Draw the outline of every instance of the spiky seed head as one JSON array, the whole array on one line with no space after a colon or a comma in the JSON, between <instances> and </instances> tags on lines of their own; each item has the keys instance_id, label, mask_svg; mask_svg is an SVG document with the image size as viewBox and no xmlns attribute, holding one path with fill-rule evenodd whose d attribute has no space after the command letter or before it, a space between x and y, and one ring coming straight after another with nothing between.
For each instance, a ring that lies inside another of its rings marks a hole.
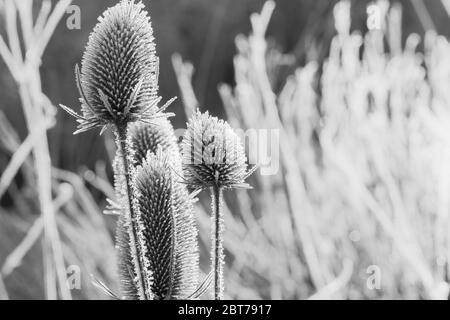
<instances>
[{"instance_id":1,"label":"spiky seed head","mask_svg":"<svg viewBox=\"0 0 450 320\"><path fill-rule=\"evenodd\" d=\"M173 165L174 169L181 172L181 161L180 152L174 130L169 120L165 118L160 118L152 121L152 124L137 122L132 124L129 129L130 140L134 151L134 164L137 166L142 164L145 159L148 152L155 153L157 152L158 148L162 148L164 152L168 154L168 158Z\"/></svg>"},{"instance_id":2,"label":"spiky seed head","mask_svg":"<svg viewBox=\"0 0 450 320\"><path fill-rule=\"evenodd\" d=\"M135 205L138 213L138 232L140 244L145 251L142 252L146 267L151 271L152 275L151 289L155 299L165 299L171 296L171 292L173 284L174 255L175 239L175 219L173 210L172 195L172 182L170 169L166 167L167 163L163 160L150 155L148 162L144 162L142 166L137 168L134 178L136 193L136 201Z\"/></svg>"},{"instance_id":3,"label":"spiky seed head","mask_svg":"<svg viewBox=\"0 0 450 320\"><path fill-rule=\"evenodd\" d=\"M156 155L149 152L141 167L137 168L134 177L136 196L135 208L138 213L139 240L143 250L145 264L149 269L152 275L151 289L154 299L172 299L185 298L195 290L198 270L198 251L196 242L197 232L194 220L192 200L184 187L173 180L173 174L166 155L159 149Z\"/></svg>"},{"instance_id":4,"label":"spiky seed head","mask_svg":"<svg viewBox=\"0 0 450 320\"><path fill-rule=\"evenodd\" d=\"M166 118L152 120L154 126L138 123L130 125L128 142L134 152L134 167L143 166L148 167L148 162L155 158L154 152L166 154L165 159L166 166L170 166L173 172L180 170L176 174L172 174L172 201L175 220L175 231L176 239L174 265L172 295L168 298L185 298L191 295L196 289L198 277L198 264L199 256L197 242L197 229L193 209L193 200L189 194L185 184L179 183L181 171L181 157L173 128ZM126 188L122 156L118 153L113 163L114 173L114 182L118 205L109 206L108 211L120 214L117 226L116 239L118 254L121 291L123 299L139 299L138 292L134 281L135 277L129 237L130 224L126 220L127 216L120 205L126 193L124 188ZM138 183L134 183L135 190ZM110 204L116 202L110 200ZM141 209L139 212L144 213Z\"/></svg>"},{"instance_id":5,"label":"spiky seed head","mask_svg":"<svg viewBox=\"0 0 450 320\"><path fill-rule=\"evenodd\" d=\"M152 118L161 116L161 110L157 105L160 99L157 95L158 87L158 72L159 62L155 52L155 46L153 32L149 17L141 2L136 3L132 0L123 0L116 5L106 10L90 35L82 60L81 72L76 67L76 78L80 96L82 115L77 114L69 108L62 106L67 112L76 117L79 123L77 133L97 127L105 127L109 125L121 126L139 120L147 121Z\"/></svg>"},{"instance_id":6,"label":"spiky seed head","mask_svg":"<svg viewBox=\"0 0 450 320\"><path fill-rule=\"evenodd\" d=\"M91 34L83 56L81 72L81 86L89 104L94 109L84 108L89 113L94 112L93 116L104 119L110 122L123 121L134 121L144 109L156 99L157 89L157 61L152 26L142 3L135 3L129 0L125 0L106 10ZM136 86L140 86L135 98L134 104L126 114L128 104L133 98L133 92Z\"/></svg>"},{"instance_id":7,"label":"spiky seed head","mask_svg":"<svg viewBox=\"0 0 450 320\"><path fill-rule=\"evenodd\" d=\"M183 138L182 145L182 158L185 178L193 188L204 188L216 186L221 188L248 187L244 181L248 175L245 152L239 137L231 128L228 123L215 117L210 116L208 112L202 113L197 110L192 116L187 125L187 129Z\"/></svg>"},{"instance_id":8,"label":"spiky seed head","mask_svg":"<svg viewBox=\"0 0 450 320\"><path fill-rule=\"evenodd\" d=\"M148 282L151 291L149 295L155 299L186 299L195 291L198 283L199 257L197 240L198 232L195 220L193 200L185 185L177 181L177 177L173 175L173 170L169 165L169 159L161 156L162 149L160 147L158 156L149 152L139 168L134 172L134 188L137 200L134 204L138 217L138 231L139 243L145 256L143 259L147 268L144 274L151 274L152 278ZM118 261L121 295L123 299L132 300L139 300L139 293L136 285L131 245L129 237L129 230L131 226L124 211L119 209L120 216L117 223L116 238L116 245L118 252ZM115 164L116 194L120 196L123 183L120 172L122 164L118 158Z\"/></svg>"}]
</instances>

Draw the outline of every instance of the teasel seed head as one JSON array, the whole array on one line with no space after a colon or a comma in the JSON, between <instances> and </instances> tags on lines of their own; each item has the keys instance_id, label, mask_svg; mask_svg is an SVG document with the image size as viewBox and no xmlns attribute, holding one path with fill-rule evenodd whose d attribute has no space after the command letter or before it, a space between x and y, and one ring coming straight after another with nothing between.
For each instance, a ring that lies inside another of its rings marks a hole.
<instances>
[{"instance_id":1,"label":"teasel seed head","mask_svg":"<svg viewBox=\"0 0 450 320\"><path fill-rule=\"evenodd\" d=\"M76 118L79 124L76 133L82 132L97 127L102 127L102 131L109 125L122 126L138 120L147 121L164 116L163 111L168 105L158 108L160 99L157 95L158 89L158 75L159 61L156 55L153 31L149 17L141 2L136 3L132 0L122 0L121 2L105 11L90 36L83 56L81 70L76 67L76 78L80 96L82 114L79 115L72 110L62 105L63 109Z\"/></svg>"},{"instance_id":2,"label":"teasel seed head","mask_svg":"<svg viewBox=\"0 0 450 320\"><path fill-rule=\"evenodd\" d=\"M143 250L145 264L153 276L150 286L152 295L155 299L178 299L185 298L194 291L197 284L198 270L198 250L196 241L197 231L194 220L192 199L185 188L174 180L172 170L168 162L167 154L163 153L162 149L158 149L157 154L149 153L141 166L137 167L134 177L134 182L136 190L136 200L134 205L138 214L138 232L140 244Z\"/></svg>"},{"instance_id":3,"label":"teasel seed head","mask_svg":"<svg viewBox=\"0 0 450 320\"><path fill-rule=\"evenodd\" d=\"M210 187L227 188L250 188L249 184L245 184L245 180L254 170L247 171L247 159L241 142L238 136L231 128L227 122L214 117L210 116L208 112L202 113L197 110L192 116L187 125L187 129L182 141L182 157L184 173L185 178L188 184L195 189L201 189Z\"/></svg>"},{"instance_id":4,"label":"teasel seed head","mask_svg":"<svg viewBox=\"0 0 450 320\"><path fill-rule=\"evenodd\" d=\"M176 242L174 254L173 289L171 295L165 297L173 299L189 297L196 289L198 278L198 263L199 257L197 241L197 229L193 209L193 198L188 192L185 184L179 183L181 171L181 158L173 127L167 119L163 118L154 121L154 125L135 123L130 126L128 142L133 150L133 167L143 166L152 159L155 159L155 153L165 154L165 172L168 168L172 169L172 201L175 220L175 231L176 239L181 239ZM113 163L115 192L118 199L115 201L109 200L108 213L114 213L120 215L117 225L116 240L118 254L121 291L123 299L138 299L139 295L134 280L134 270L128 231L129 225L126 220L127 216L120 204L124 202L119 199L125 196L125 184L124 171L121 154L117 153ZM136 204L136 211L143 212ZM134 189L137 190L137 184L134 182ZM161 298L161 294L152 296ZM175 174L175 170L180 170L180 172Z\"/></svg>"},{"instance_id":5,"label":"teasel seed head","mask_svg":"<svg viewBox=\"0 0 450 320\"><path fill-rule=\"evenodd\" d=\"M183 179L182 173L181 154L175 133L170 121L165 118L154 120L153 125L149 125L144 123L135 123L130 126L129 134L132 146L135 153L134 157L136 166L142 165L147 156L152 157L150 154L164 153L167 164L172 170L173 206L176 219L176 238L178 239L175 252L175 257L174 284L177 289L174 295L178 298L185 298L191 295L196 289L198 278L198 264L199 256L197 242L197 227L195 221L193 202L194 200L188 191L185 184L181 183Z\"/></svg>"},{"instance_id":6,"label":"teasel seed head","mask_svg":"<svg viewBox=\"0 0 450 320\"><path fill-rule=\"evenodd\" d=\"M130 139L134 153L134 165L141 165L145 159L148 152L155 153L157 152L158 148L162 148L164 152L168 154L168 157L174 170L181 172L181 159L180 152L174 130L169 120L165 118L160 118L152 121L152 124L137 122L130 125L129 131Z\"/></svg>"}]
</instances>

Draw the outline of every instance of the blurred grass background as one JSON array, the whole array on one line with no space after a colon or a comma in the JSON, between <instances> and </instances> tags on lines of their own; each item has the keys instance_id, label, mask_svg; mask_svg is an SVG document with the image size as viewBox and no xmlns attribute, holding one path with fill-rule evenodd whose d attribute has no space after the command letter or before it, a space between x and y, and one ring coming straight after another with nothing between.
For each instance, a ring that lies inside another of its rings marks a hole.
<instances>
[{"instance_id":1,"label":"blurred grass background","mask_svg":"<svg viewBox=\"0 0 450 320\"><path fill-rule=\"evenodd\" d=\"M250 31L249 15L259 10L264 2L263 0L247 0L243 1L217 0L212 4L207 0L153 0L143 2L150 9L161 66L160 87L161 96L167 99L180 94L171 62L171 54L178 52L185 59L193 63L196 69L193 82L200 105L218 115L224 115L217 89L219 83L234 83L233 57L236 52L234 40L239 33L246 34ZM327 53L331 39L335 33L332 16L332 9L335 1L293 0L291 1L277 1L277 8L271 20L268 30L268 38L271 43L285 53L292 53L294 59L279 78L290 73L295 67L313 59L323 60ZM58 25L43 57L41 69L43 88L53 103L63 103L70 106L76 106L78 94L75 86L73 66L80 61L87 39L99 16L106 7L114 5L115 1L107 0L74 0L73 4L80 6L81 12L81 30L68 30L66 26L67 14ZM74 125L66 113L59 112L57 116L57 124L49 133L52 146L51 153L53 163L59 167L75 170L84 164L91 168L99 158L108 159L102 139L95 139L96 133L88 133L84 136L72 136ZM2 109L17 130L22 139L26 134L23 117L18 110L19 97L14 82L2 61L0 65L0 77ZM423 36L424 29L416 12L410 1L399 1L404 8L403 35L405 36L413 32ZM425 2L440 35L450 35L450 31L448 27L449 19L440 1ZM352 28L365 32L366 8L369 1L353 1L352 10ZM180 99L171 108L178 115L174 120L174 127L184 127L185 119L180 111L182 107Z\"/></svg>"},{"instance_id":2,"label":"blurred grass background","mask_svg":"<svg viewBox=\"0 0 450 320\"><path fill-rule=\"evenodd\" d=\"M422 38L431 29L444 36L450 36L450 20L442 1L391 1L402 6L400 26L395 26L405 50L394 51L383 34L369 33L366 39L335 30L335 1L294 0L277 2L273 12L268 8L262 16L270 19L266 34L254 29L259 26L266 31L263 21L250 22L249 15L260 11L265 1L201 0L153 0L144 2L151 14L160 62L160 93L164 100L176 95L180 97L170 109L178 115L172 120L175 128L183 127L191 106L183 106L181 98L193 91L201 108L228 119L237 128L281 128L285 136L280 172L274 177L254 177L255 191L226 194L230 210L227 222L227 292L231 298L446 298L448 294L449 211L446 163L438 161L447 147L447 120L448 49L446 40L428 33L428 54L423 40L415 50L413 32ZM50 153L53 167L53 191L66 264L80 265L82 270L82 290L72 290L73 298L107 298L92 285L90 274L117 290L112 234L116 218L101 216L106 194L111 193L110 139L91 132L73 137L74 121L58 110L55 126L48 131ZM1 270L9 298L44 299L43 265L40 243L35 241L20 261L6 261L11 252L24 239L39 238L37 193L34 183L33 159L28 159L0 202L0 266L10 265ZM78 108L73 66L80 61L85 44L98 16L116 1L72 1L81 8L81 30L67 30L63 16L42 58L42 90L54 105L61 103ZM0 173L28 134L16 83L0 60L0 122L1 126ZM208 201L203 199L199 212L203 272L207 272L209 237ZM351 1L351 30L366 35L366 7L370 1ZM381 266L382 290L368 290L366 268L373 264ZM184 79L193 85L179 86L171 58L177 52L196 69L191 80L188 66L178 59L178 80ZM267 51L255 51L257 40L267 46ZM1 15L0 32L5 35L5 16ZM391 117L396 111L399 121L392 124ZM254 60L255 56L263 59L265 65ZM36 11L41 1L34 1ZM358 42L365 43L363 51Z\"/></svg>"},{"instance_id":3,"label":"blurred grass background","mask_svg":"<svg viewBox=\"0 0 450 320\"><path fill-rule=\"evenodd\" d=\"M260 0L235 1L229 0L216 0L213 5L209 0L154 0L144 2L151 12L161 66L160 93L165 98L180 95L171 63L171 55L177 51L197 68L192 82L201 105L219 115L224 115L217 89L219 82L232 83L234 78L233 59L235 52L234 39L239 33L246 34L250 31L249 15L259 10L264 1ZM277 7L268 29L268 39L283 52L292 53L295 59L289 70L285 70L285 75L308 59L324 59L332 37L335 33L332 16L333 4L337 1L292 0L294 1L277 1ZM65 23L66 15L59 24L44 54L41 68L43 88L53 103L62 103L76 107L78 94L74 85L73 66L80 61L87 39L99 16L106 7L113 5L116 1L104 0L93 1L77 0L72 3L81 7L81 30L67 30ZM66 114L59 112L57 118L57 124L49 133L52 145L51 152L53 163L63 168L75 170L82 165L93 166L97 159L106 157L102 139L95 139L96 133L88 133L82 137L72 136L73 122ZM19 97L14 82L2 61L0 65L0 77L2 109L17 130L22 139L25 135L23 117L18 110ZM410 1L402 1L405 16L403 20L404 36L413 32L420 34L425 32ZM426 1L427 5L440 34L450 34L448 26L449 19L440 1ZM354 1L352 8L352 28L364 31L367 1ZM178 100L171 109L179 115L175 118L175 127L184 127L185 120L180 111L182 101ZM312 44L320 48L314 51Z\"/></svg>"}]
</instances>

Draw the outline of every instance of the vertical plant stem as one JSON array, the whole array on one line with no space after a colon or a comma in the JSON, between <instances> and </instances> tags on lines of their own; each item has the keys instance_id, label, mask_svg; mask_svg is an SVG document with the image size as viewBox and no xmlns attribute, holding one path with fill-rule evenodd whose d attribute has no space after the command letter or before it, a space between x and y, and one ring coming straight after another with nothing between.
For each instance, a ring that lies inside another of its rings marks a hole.
<instances>
[{"instance_id":1,"label":"vertical plant stem","mask_svg":"<svg viewBox=\"0 0 450 320\"><path fill-rule=\"evenodd\" d=\"M223 222L222 203L223 199L223 195L222 188L215 186L211 189L212 199L212 208L213 212L212 217L213 231L212 254L213 252L212 261L212 269L214 273L214 300L222 300L223 298L224 285L223 276L224 259L222 234L224 230Z\"/></svg>"},{"instance_id":2,"label":"vertical plant stem","mask_svg":"<svg viewBox=\"0 0 450 320\"><path fill-rule=\"evenodd\" d=\"M33 32L38 30L33 28L32 10L33 6L32 1L6 1L5 5L6 13L6 31L10 50L0 34L0 55L5 61L17 83L28 130L31 137L36 137L32 144L37 185L37 191L40 211L43 221L44 228L43 251L45 272L44 277L47 299L58 299L57 284L58 280L61 299L71 299L71 294L66 282L66 272L63 251L57 227L56 216L57 211L54 206L52 196L51 160L50 158L46 127L54 118L52 107L45 100L42 92L39 68L42 54L58 22L65 12L66 7L70 4L71 0L58 1L49 19L41 19L45 28L39 32ZM17 11L19 12L21 32L18 32ZM27 54L23 54L21 44L20 33L23 37L24 50ZM29 42L33 33L34 37L33 43Z\"/></svg>"},{"instance_id":3,"label":"vertical plant stem","mask_svg":"<svg viewBox=\"0 0 450 320\"><path fill-rule=\"evenodd\" d=\"M46 291L47 299L57 299L56 278L58 282L62 300L71 300L71 294L66 283L66 272L64 258L56 220L56 213L54 209L52 196L51 163L46 131L42 131L42 126L47 122L46 117L43 111L43 107L38 97L41 91L40 84L40 77L37 65L30 69L28 77L28 81L19 85L19 92L23 107L28 128L31 135L38 135L37 142L33 147L33 151L37 181L40 210L44 221L44 238L43 242L44 264L46 268L44 277L46 285Z\"/></svg>"},{"instance_id":4,"label":"vertical plant stem","mask_svg":"<svg viewBox=\"0 0 450 320\"><path fill-rule=\"evenodd\" d=\"M52 248L46 253L53 256L54 267L58 281L62 300L71 300L71 295L66 283L66 272L64 258L62 250L61 242L57 228L56 217L56 213L53 206L51 191L51 166L47 142L47 137L44 133L42 137L41 144L36 146L34 154L38 181L38 185L40 192L40 205L42 214L44 221L45 231L44 236L46 244L46 248Z\"/></svg>"},{"instance_id":5,"label":"vertical plant stem","mask_svg":"<svg viewBox=\"0 0 450 320\"><path fill-rule=\"evenodd\" d=\"M126 191L126 196L124 200L127 202L128 210L130 247L135 269L137 283L136 283L139 295L141 299L146 300L145 280L143 274L144 267L143 269L137 234L137 225L136 214L134 211L132 203L132 194L133 196L131 177L131 164L129 160L131 156L130 150L127 141L127 128L126 124L121 126L117 126L117 143L118 151L122 159L123 166L126 183L126 187L124 191Z\"/></svg>"},{"instance_id":6,"label":"vertical plant stem","mask_svg":"<svg viewBox=\"0 0 450 320\"><path fill-rule=\"evenodd\" d=\"M3 280L3 277L0 273L0 300L9 300L9 296L7 291L6 286Z\"/></svg>"},{"instance_id":7,"label":"vertical plant stem","mask_svg":"<svg viewBox=\"0 0 450 320\"><path fill-rule=\"evenodd\" d=\"M44 284L45 296L47 300L57 300L57 284L55 267L53 255L50 242L48 238L47 233L44 232L42 243L42 250L44 273Z\"/></svg>"}]
</instances>

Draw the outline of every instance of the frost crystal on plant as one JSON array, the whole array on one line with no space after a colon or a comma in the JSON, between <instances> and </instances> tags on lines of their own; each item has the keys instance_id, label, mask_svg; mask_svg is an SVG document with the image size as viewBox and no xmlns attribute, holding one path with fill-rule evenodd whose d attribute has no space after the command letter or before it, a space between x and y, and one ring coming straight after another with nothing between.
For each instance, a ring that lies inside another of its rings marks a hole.
<instances>
[{"instance_id":1,"label":"frost crystal on plant","mask_svg":"<svg viewBox=\"0 0 450 320\"><path fill-rule=\"evenodd\" d=\"M175 224L173 228L176 241L173 259L172 286L171 292L168 296L167 285L168 278L153 275L153 282L150 286L154 292L154 298L162 298L164 294L166 298L174 299L187 297L195 291L198 279L198 264L199 256L197 242L197 229L193 209L192 200L185 185L179 182L181 171L177 174L173 171L181 169L181 157L173 128L168 120L163 118L153 121L153 125L137 123L131 125L129 131L129 143L134 154L134 166L143 165L147 170L139 169L135 174L135 181L143 179L137 177L150 169L148 162L159 161L154 154L156 153L163 154L164 164L159 166L166 175L170 172L171 186L171 211L174 216ZM120 215L117 226L117 234L116 238L119 256L119 264L122 296L127 299L137 299L137 294L133 274L133 262L130 253L130 243L127 229L129 225L123 210L118 210ZM120 153L114 161L115 183L116 196L123 196L125 184ZM144 217L148 214L148 210L144 210L138 201L135 206L137 212L141 213ZM140 234L145 239L146 230L146 224L141 222ZM150 191L138 192L137 183L133 183L137 194L145 194ZM148 252L149 244L144 241L139 242L144 244L144 251ZM153 190L148 188L141 183L141 187L147 190ZM147 221L140 216L139 221ZM155 163L152 170L157 170ZM161 271L155 273L160 275Z\"/></svg>"},{"instance_id":2,"label":"frost crystal on plant","mask_svg":"<svg viewBox=\"0 0 450 320\"><path fill-rule=\"evenodd\" d=\"M120 283L121 296L125 299L135 300L139 299L139 289L137 288L135 280L136 276L130 240L129 229L131 227L128 214L126 210L127 207L124 203L126 200L127 195L126 190L125 171L121 155L117 154L113 162L114 176L114 184L116 197L118 202L116 205L118 207L111 206L106 210L119 215L119 219L117 223L116 238L116 245L118 256L118 267ZM109 203L113 203L110 199ZM120 150L117 151L119 154Z\"/></svg>"},{"instance_id":3,"label":"frost crystal on plant","mask_svg":"<svg viewBox=\"0 0 450 320\"><path fill-rule=\"evenodd\" d=\"M247 161L243 147L239 138L231 128L228 123L215 117L210 116L207 112L203 114L197 110L192 116L187 125L187 129L182 142L182 146L183 164L185 177L189 184L195 188L205 188L214 186L222 188L250 187L244 181L251 172L247 171Z\"/></svg>"},{"instance_id":4,"label":"frost crystal on plant","mask_svg":"<svg viewBox=\"0 0 450 320\"><path fill-rule=\"evenodd\" d=\"M144 5L130 0L123 0L113 7L106 10L91 34L83 56L81 70L76 67L76 78L81 97L80 98L82 115L77 114L69 108L61 105L68 113L77 118L78 129L75 133L82 132L97 127L105 128L109 125L121 126L138 120L147 121L151 119L166 116L162 112L168 104L159 109L157 105L160 99L157 95L158 87L158 70L159 62L155 52L154 36L149 17L144 9Z\"/></svg>"},{"instance_id":5,"label":"frost crystal on plant","mask_svg":"<svg viewBox=\"0 0 450 320\"><path fill-rule=\"evenodd\" d=\"M77 119L78 125L77 133L98 127L113 127L116 138L117 152L113 165L114 171L116 200L110 200L106 212L120 214L117 228L117 241L122 297L126 299L166 299L189 298L196 291L198 272L197 232L193 212L192 197L181 183L181 157L173 129L163 112L173 99L159 109L158 84L158 59L155 54L155 47L150 19L141 2L137 3L132 0L124 0L104 12L91 34L82 60L81 71L76 67L76 80L80 94L81 115L66 106L60 106ZM175 177L174 171L179 171Z\"/></svg>"},{"instance_id":6,"label":"frost crystal on plant","mask_svg":"<svg viewBox=\"0 0 450 320\"><path fill-rule=\"evenodd\" d=\"M169 120L165 118L160 118L158 119L152 120L152 124L141 123L137 122L132 124L129 129L129 133L134 153L135 165L141 165L145 158L148 152L155 153L160 146L168 156L168 157L173 165L175 170L181 171L181 165L180 152L174 130Z\"/></svg>"},{"instance_id":7,"label":"frost crystal on plant","mask_svg":"<svg viewBox=\"0 0 450 320\"><path fill-rule=\"evenodd\" d=\"M192 213L193 209L192 201L185 188L173 179L173 173L168 163L167 157L160 148L157 155L149 153L142 165L137 168L134 177L134 181L137 193L135 205L138 213L139 240L144 249L143 252L146 264L152 274L151 289L154 299L170 299L185 298L195 290L197 279L197 271L198 255L196 241L197 233Z\"/></svg>"}]
</instances>

